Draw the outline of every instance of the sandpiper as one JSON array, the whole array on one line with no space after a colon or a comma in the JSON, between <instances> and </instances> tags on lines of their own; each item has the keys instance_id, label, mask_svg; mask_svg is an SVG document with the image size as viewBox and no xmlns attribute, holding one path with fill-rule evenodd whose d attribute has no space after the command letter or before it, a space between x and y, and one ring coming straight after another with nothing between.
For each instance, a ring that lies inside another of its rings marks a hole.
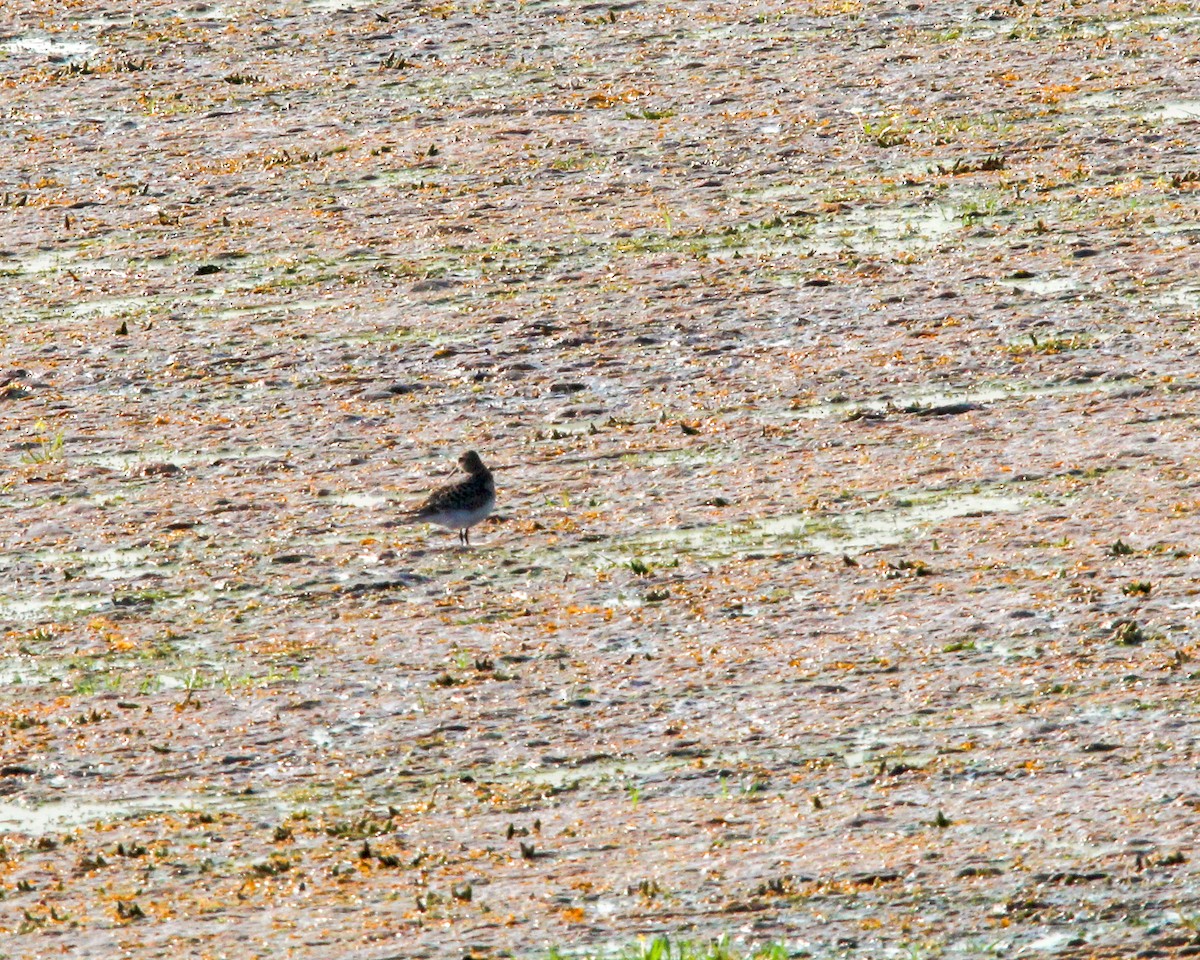
<instances>
[{"instance_id":1,"label":"sandpiper","mask_svg":"<svg viewBox=\"0 0 1200 960\"><path fill-rule=\"evenodd\" d=\"M402 522L428 522L458 531L460 542L469 546L469 529L489 515L495 505L495 488L492 475L475 451L468 451L459 458L458 463L469 475L466 479L435 489L419 507L405 514L400 518Z\"/></svg>"}]
</instances>

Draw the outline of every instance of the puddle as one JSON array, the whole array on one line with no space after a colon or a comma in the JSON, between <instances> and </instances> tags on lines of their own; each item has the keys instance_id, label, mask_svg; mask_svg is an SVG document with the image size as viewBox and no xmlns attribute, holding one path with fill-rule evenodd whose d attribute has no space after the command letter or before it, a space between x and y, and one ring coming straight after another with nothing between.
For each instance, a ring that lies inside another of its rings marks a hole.
<instances>
[{"instance_id":1,"label":"puddle","mask_svg":"<svg viewBox=\"0 0 1200 960\"><path fill-rule=\"evenodd\" d=\"M200 452L187 452L169 449L158 449L89 454L72 452L72 461L126 473L135 473L142 466L167 462L184 468L196 464L213 464L218 461L259 460L286 460L292 451L281 448L253 447L236 449L217 449Z\"/></svg>"},{"instance_id":2,"label":"puddle","mask_svg":"<svg viewBox=\"0 0 1200 960\"><path fill-rule=\"evenodd\" d=\"M1025 950L1041 953L1053 953L1066 952L1069 946L1076 945L1076 939L1078 935L1078 931L1074 929L1069 929L1065 931L1046 934L1025 944Z\"/></svg>"},{"instance_id":3,"label":"puddle","mask_svg":"<svg viewBox=\"0 0 1200 960\"><path fill-rule=\"evenodd\" d=\"M135 799L113 802L91 802L71 800L57 801L31 806L9 802L0 802L0 830L17 832L30 835L37 835L84 825L197 806L200 800L198 796L183 797L164 797Z\"/></svg>"},{"instance_id":4,"label":"puddle","mask_svg":"<svg viewBox=\"0 0 1200 960\"><path fill-rule=\"evenodd\" d=\"M1133 29L1144 30L1148 28L1181 27L1195 24L1200 22L1200 17L1183 15L1179 13L1148 13L1142 14L1135 5L1131 10L1135 15L1127 19L1103 21L1103 28L1112 34ZM1185 10L1187 5L1178 5Z\"/></svg>"},{"instance_id":5,"label":"puddle","mask_svg":"<svg viewBox=\"0 0 1200 960\"><path fill-rule=\"evenodd\" d=\"M0 832L16 832L33 836L94 824L100 824L181 810L197 810L241 806L242 797L226 798L193 794L173 796L139 797L110 801L61 800L31 805L15 802L0 801ZM258 806L264 801L279 807L279 801L270 793L257 791L252 798L247 795L247 800Z\"/></svg>"},{"instance_id":6,"label":"puddle","mask_svg":"<svg viewBox=\"0 0 1200 960\"><path fill-rule=\"evenodd\" d=\"M1179 288L1165 291L1152 297L1149 302L1160 309L1175 308L1181 308L1194 311L1200 310L1200 290L1193 288Z\"/></svg>"},{"instance_id":7,"label":"puddle","mask_svg":"<svg viewBox=\"0 0 1200 960\"><path fill-rule=\"evenodd\" d=\"M74 614L94 612L110 605L111 597L97 593L64 597L60 596L45 598L22 600L0 600L0 622L57 619L66 619Z\"/></svg>"},{"instance_id":8,"label":"puddle","mask_svg":"<svg viewBox=\"0 0 1200 960\"><path fill-rule=\"evenodd\" d=\"M91 465L119 472L134 472L136 468L152 463L170 463L180 467L201 460L203 455L183 453L176 451L164 450L160 452L150 451L142 451L127 453L110 453L88 454L72 452L72 459L78 463Z\"/></svg>"},{"instance_id":9,"label":"puddle","mask_svg":"<svg viewBox=\"0 0 1200 960\"><path fill-rule=\"evenodd\" d=\"M114 549L98 551L76 551L46 550L25 552L25 558L47 568L68 569L74 572L77 578L112 581L132 581L144 576L162 575L175 569L177 565L154 561L150 549ZM16 621L39 620L95 611L112 605L113 597L106 593L87 592L75 594L58 594L50 596L0 598L0 621Z\"/></svg>"},{"instance_id":10,"label":"puddle","mask_svg":"<svg viewBox=\"0 0 1200 960\"><path fill-rule=\"evenodd\" d=\"M698 463L713 464L729 462L734 455L712 448L687 448L637 451L622 454L620 459L623 463L648 467L656 467L676 465L690 465ZM580 436L587 431L581 429Z\"/></svg>"},{"instance_id":11,"label":"puddle","mask_svg":"<svg viewBox=\"0 0 1200 960\"><path fill-rule=\"evenodd\" d=\"M794 244L795 251L812 250L819 254L834 254L849 250L862 253L882 254L894 250L899 246L928 246L967 228L970 223L963 217L974 208L970 205L935 204L930 206L910 208L860 208L840 216L816 222L808 241ZM768 245L773 252L781 249L775 245Z\"/></svg>"},{"instance_id":12,"label":"puddle","mask_svg":"<svg viewBox=\"0 0 1200 960\"><path fill-rule=\"evenodd\" d=\"M1178 122L1200 120L1200 100L1175 100L1163 102L1159 107L1142 113L1142 117L1147 120L1173 121Z\"/></svg>"},{"instance_id":13,"label":"puddle","mask_svg":"<svg viewBox=\"0 0 1200 960\"><path fill-rule=\"evenodd\" d=\"M815 220L790 223L780 228L756 233L749 229L731 237L716 237L708 246L713 255L720 255L726 248L752 254L789 255L842 255L848 253L879 255L894 253L898 250L924 250L971 227L973 216L987 217L973 202L916 206L899 203L857 207L833 216L823 216Z\"/></svg>"},{"instance_id":14,"label":"puddle","mask_svg":"<svg viewBox=\"0 0 1200 960\"><path fill-rule=\"evenodd\" d=\"M1137 385L1134 380L1108 381L1083 380L1085 381L1035 385L1007 383L986 383L957 390L953 388L863 400L840 400L817 403L790 411L790 415L808 419L843 418L859 413L934 407L964 403L985 403L1041 397L1104 393L1125 390Z\"/></svg>"},{"instance_id":15,"label":"puddle","mask_svg":"<svg viewBox=\"0 0 1200 960\"><path fill-rule=\"evenodd\" d=\"M383 170L378 172L375 179L367 181L355 181L347 184L351 189L360 188L376 188L380 186L411 186L430 178L428 171L416 168L411 170L397 169Z\"/></svg>"},{"instance_id":16,"label":"puddle","mask_svg":"<svg viewBox=\"0 0 1200 960\"><path fill-rule=\"evenodd\" d=\"M41 56L75 59L98 55L100 49L92 42L75 40L61 40L55 37L21 37L0 42L0 52L15 54L32 54Z\"/></svg>"},{"instance_id":17,"label":"puddle","mask_svg":"<svg viewBox=\"0 0 1200 960\"><path fill-rule=\"evenodd\" d=\"M662 787L676 784L673 776L681 771L686 772L688 780L707 775L696 773L694 758L685 757L664 757L648 759L636 759L629 757L604 757L591 762L574 763L568 762L541 765L533 763L517 769L506 768L492 769L479 778L493 783L528 784L557 788L576 783L594 785L610 782L620 783L625 782ZM761 759L759 754L746 751L721 751L719 758L721 765L732 767ZM741 775L731 778L729 788L731 792L736 791L736 781L744 779Z\"/></svg>"},{"instance_id":18,"label":"puddle","mask_svg":"<svg viewBox=\"0 0 1200 960\"><path fill-rule=\"evenodd\" d=\"M386 507L392 504L392 500L388 497L383 495L359 493L334 494L323 498L323 502L365 509L378 509Z\"/></svg>"},{"instance_id":19,"label":"puddle","mask_svg":"<svg viewBox=\"0 0 1200 960\"><path fill-rule=\"evenodd\" d=\"M288 301L259 306L230 308L219 311L214 315L217 320L228 320L249 317L277 316L283 318L294 312L310 312L338 307L346 301L331 295L324 298L313 298Z\"/></svg>"},{"instance_id":20,"label":"puddle","mask_svg":"<svg viewBox=\"0 0 1200 960\"><path fill-rule=\"evenodd\" d=\"M60 311L58 315L75 318L106 317L146 313L156 310L166 311L187 304L202 305L216 301L228 302L230 293L247 290L253 285L248 284L231 284L216 290L191 293L174 292L170 294L126 296L103 298L79 302L67 309ZM248 309L245 313L259 313L273 309L285 311L294 307L290 304L283 304L278 306ZM221 312L217 317L225 317L227 313Z\"/></svg>"},{"instance_id":21,"label":"puddle","mask_svg":"<svg viewBox=\"0 0 1200 960\"><path fill-rule=\"evenodd\" d=\"M1002 279L998 282L1016 292L1046 295L1065 292L1080 289L1081 285L1077 278L1066 277L1040 279L1036 278L1022 279Z\"/></svg>"},{"instance_id":22,"label":"puddle","mask_svg":"<svg viewBox=\"0 0 1200 960\"><path fill-rule=\"evenodd\" d=\"M834 213L815 213L819 201L800 189L786 186L741 192L759 203L768 200L783 206L796 205L811 215L743 224L729 231L661 234L650 232L616 242L615 254L681 250L720 257L737 254L813 256L854 254L875 255L928 251L950 237L965 235L980 223L1012 215L1011 211L1004 210L996 192L978 191L951 196L936 203L899 197L868 198ZM779 282L799 285L809 279L808 273L791 277L780 273ZM927 160L921 165L926 173L930 166Z\"/></svg>"},{"instance_id":23,"label":"puddle","mask_svg":"<svg viewBox=\"0 0 1200 960\"><path fill-rule=\"evenodd\" d=\"M374 0L307 0L304 7L313 12L335 12L343 10L352 10L366 6L374 7Z\"/></svg>"},{"instance_id":24,"label":"puddle","mask_svg":"<svg viewBox=\"0 0 1200 960\"><path fill-rule=\"evenodd\" d=\"M146 296L129 296L97 299L78 303L61 313L74 317L85 317L94 315L105 316L114 316L118 314L141 311L150 308L159 302L162 298Z\"/></svg>"},{"instance_id":25,"label":"puddle","mask_svg":"<svg viewBox=\"0 0 1200 960\"><path fill-rule=\"evenodd\" d=\"M0 665L0 687L15 687L26 686L32 689L45 685L58 683L61 679L48 672L40 670L36 667L23 663L16 667Z\"/></svg>"},{"instance_id":26,"label":"puddle","mask_svg":"<svg viewBox=\"0 0 1200 960\"><path fill-rule=\"evenodd\" d=\"M847 768L852 769L878 765L882 759L890 765L901 763L914 768L923 769L936 762L939 755L934 751L905 751L898 753L891 749L862 748L847 750L841 753L841 760Z\"/></svg>"},{"instance_id":27,"label":"puddle","mask_svg":"<svg viewBox=\"0 0 1200 960\"><path fill-rule=\"evenodd\" d=\"M666 550L713 558L788 547L814 553L837 554L904 543L916 530L952 519L975 514L1020 512L1028 502L1025 497L999 489L989 491L918 493L905 498L901 504L889 509L852 511L841 515L792 514L742 524L718 525L670 531L636 537L613 545L625 552L632 550L641 553Z\"/></svg>"},{"instance_id":28,"label":"puddle","mask_svg":"<svg viewBox=\"0 0 1200 960\"><path fill-rule=\"evenodd\" d=\"M1019 513L1027 501L1022 497L1000 491L954 495L885 510L856 512L830 519L824 518L814 519L805 515L785 516L761 522L759 526L766 538L798 539L810 549L824 553L839 553L845 551L890 545L903 542L911 531L947 520L978 513Z\"/></svg>"},{"instance_id":29,"label":"puddle","mask_svg":"<svg viewBox=\"0 0 1200 960\"><path fill-rule=\"evenodd\" d=\"M68 263L75 261L77 257L72 251L39 251L26 255L0 260L0 274L10 275L37 274L54 272L60 270Z\"/></svg>"},{"instance_id":30,"label":"puddle","mask_svg":"<svg viewBox=\"0 0 1200 960\"><path fill-rule=\"evenodd\" d=\"M1109 111L1120 107L1127 101L1119 95L1111 92L1096 92L1079 95L1069 100L1066 105L1074 109L1092 114Z\"/></svg>"},{"instance_id":31,"label":"puddle","mask_svg":"<svg viewBox=\"0 0 1200 960\"><path fill-rule=\"evenodd\" d=\"M636 778L642 780L668 775L677 770L690 765L690 760L675 758L652 760L639 760L615 757L594 762L575 765L531 766L513 773L506 777L502 775L496 777L497 781L525 782L554 787L560 787L573 782L593 782L615 778Z\"/></svg>"},{"instance_id":32,"label":"puddle","mask_svg":"<svg viewBox=\"0 0 1200 960\"><path fill-rule=\"evenodd\" d=\"M133 578L146 574L160 573L174 565L159 563L151 559L151 551L147 548L122 549L115 548L99 551L66 551L52 550L27 552L24 557L47 567L83 568L87 577L108 580Z\"/></svg>"}]
</instances>

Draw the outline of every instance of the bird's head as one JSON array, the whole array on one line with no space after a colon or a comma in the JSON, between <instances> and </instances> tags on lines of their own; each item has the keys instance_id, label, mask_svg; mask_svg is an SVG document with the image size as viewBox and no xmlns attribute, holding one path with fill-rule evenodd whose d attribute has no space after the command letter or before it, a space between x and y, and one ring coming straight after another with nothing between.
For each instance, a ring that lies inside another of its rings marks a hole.
<instances>
[{"instance_id":1,"label":"bird's head","mask_svg":"<svg viewBox=\"0 0 1200 960\"><path fill-rule=\"evenodd\" d=\"M465 453L460 456L458 462L461 468L465 471L473 475L486 471L486 468L478 454L473 450Z\"/></svg>"}]
</instances>

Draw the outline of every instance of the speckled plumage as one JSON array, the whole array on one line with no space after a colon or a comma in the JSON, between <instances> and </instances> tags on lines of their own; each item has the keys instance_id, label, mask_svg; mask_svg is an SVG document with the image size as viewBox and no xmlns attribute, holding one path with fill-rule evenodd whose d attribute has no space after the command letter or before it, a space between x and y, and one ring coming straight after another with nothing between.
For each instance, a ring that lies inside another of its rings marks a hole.
<instances>
[{"instance_id":1,"label":"speckled plumage","mask_svg":"<svg viewBox=\"0 0 1200 960\"><path fill-rule=\"evenodd\" d=\"M458 464L469 475L466 479L435 489L420 506L404 515L402 519L408 522L428 522L458 531L460 542L469 546L469 528L478 523L491 513L495 502L495 488L492 475L474 450L460 456Z\"/></svg>"}]
</instances>

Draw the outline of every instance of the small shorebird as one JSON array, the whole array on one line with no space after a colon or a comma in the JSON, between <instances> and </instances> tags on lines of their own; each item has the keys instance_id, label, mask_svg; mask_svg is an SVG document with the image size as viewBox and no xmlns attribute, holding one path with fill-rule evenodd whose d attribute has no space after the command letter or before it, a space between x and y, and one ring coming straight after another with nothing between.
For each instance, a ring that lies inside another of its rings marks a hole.
<instances>
[{"instance_id":1,"label":"small shorebird","mask_svg":"<svg viewBox=\"0 0 1200 960\"><path fill-rule=\"evenodd\" d=\"M469 528L481 521L491 513L495 502L495 488L492 475L475 451L468 451L458 459L459 466L470 475L466 479L435 489L419 507L401 516L401 522L428 522L458 531L460 542L469 546Z\"/></svg>"}]
</instances>

